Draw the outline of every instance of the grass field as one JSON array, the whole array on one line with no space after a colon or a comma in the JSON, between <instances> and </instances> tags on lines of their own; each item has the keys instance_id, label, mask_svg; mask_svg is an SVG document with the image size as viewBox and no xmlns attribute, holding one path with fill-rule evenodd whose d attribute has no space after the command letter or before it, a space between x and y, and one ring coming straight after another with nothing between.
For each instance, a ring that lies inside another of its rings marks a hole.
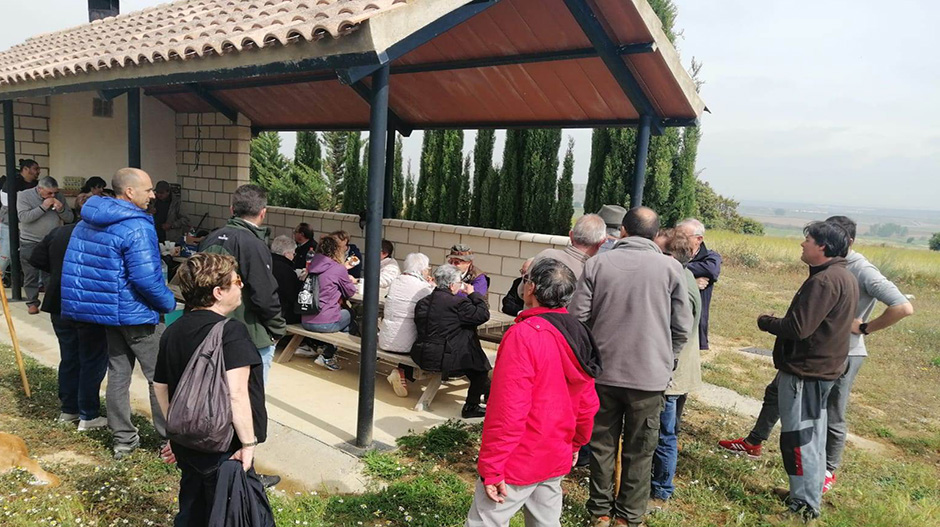
<instances>
[{"instance_id":1,"label":"grass field","mask_svg":"<svg viewBox=\"0 0 940 527\"><path fill-rule=\"evenodd\" d=\"M915 315L869 339L870 356L858 377L850 411L851 431L884 445L879 454L849 446L836 489L825 496L822 526L833 527L940 527L940 426L938 390L940 383L940 254L861 246L859 250L883 268L907 294L914 294ZM28 361L35 397L26 400L20 393L19 378L9 348L0 347L0 430L23 436L45 468L62 478L63 486L53 489L28 485L30 477L21 471L0 476L0 526L172 525L179 473L154 456L160 440L145 420L137 420L143 434L143 448L124 463L114 462L109 455L110 435L106 430L83 435L53 422L58 412L55 371ZM398 527L446 527L462 525L471 499L480 428L451 423L419 435L403 437L397 452L366 454L363 462L377 484L364 495L270 494L278 525ZM783 313L807 272L799 260L799 240L750 237L710 231L707 243L725 256L724 274L716 287L712 312L712 349L706 356L704 379L757 398L774 371L767 359L737 351L745 346L772 347L772 338L756 329L755 318L763 312ZM756 462L725 455L715 447L717 440L746 434L751 420L693 402L686 408L675 496L664 509L649 517L649 527L723 526L770 527L769 516L783 509L770 490L786 483L775 438L767 443L764 457ZM587 470L577 469L565 482L564 527L587 526L585 503ZM521 516L511 525L522 527Z\"/></svg>"}]
</instances>

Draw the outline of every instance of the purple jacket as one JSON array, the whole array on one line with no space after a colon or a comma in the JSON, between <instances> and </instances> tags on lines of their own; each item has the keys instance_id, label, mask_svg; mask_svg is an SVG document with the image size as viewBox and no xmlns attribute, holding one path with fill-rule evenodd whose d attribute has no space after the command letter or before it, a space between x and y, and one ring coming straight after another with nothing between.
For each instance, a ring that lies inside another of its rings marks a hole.
<instances>
[{"instance_id":1,"label":"purple jacket","mask_svg":"<svg viewBox=\"0 0 940 527\"><path fill-rule=\"evenodd\" d=\"M469 282L474 288L474 292L478 293L486 299L487 298L488 286L489 285L486 274L481 274ZM468 296L462 292L458 292L456 296L465 297ZM464 276L463 281L467 283L468 278Z\"/></svg>"},{"instance_id":2,"label":"purple jacket","mask_svg":"<svg viewBox=\"0 0 940 527\"><path fill-rule=\"evenodd\" d=\"M319 274L319 301L321 309L318 314L303 316L301 321L305 324L326 324L339 322L341 310L339 303L341 298L346 299L350 298L357 293L357 286L348 279L348 272L344 266L321 254L316 254L312 260L307 264L307 271L311 274Z\"/></svg>"}]
</instances>

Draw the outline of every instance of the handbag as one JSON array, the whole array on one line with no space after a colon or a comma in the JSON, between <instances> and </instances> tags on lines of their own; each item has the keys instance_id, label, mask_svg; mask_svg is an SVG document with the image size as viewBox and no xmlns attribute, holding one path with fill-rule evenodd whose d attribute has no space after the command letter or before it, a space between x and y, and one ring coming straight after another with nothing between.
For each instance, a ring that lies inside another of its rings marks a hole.
<instances>
[{"instance_id":1,"label":"handbag","mask_svg":"<svg viewBox=\"0 0 940 527\"><path fill-rule=\"evenodd\" d=\"M319 274L314 274L310 273L306 278L303 286L298 294L294 309L295 314L304 315L315 315L319 313L321 309L319 295Z\"/></svg>"}]
</instances>

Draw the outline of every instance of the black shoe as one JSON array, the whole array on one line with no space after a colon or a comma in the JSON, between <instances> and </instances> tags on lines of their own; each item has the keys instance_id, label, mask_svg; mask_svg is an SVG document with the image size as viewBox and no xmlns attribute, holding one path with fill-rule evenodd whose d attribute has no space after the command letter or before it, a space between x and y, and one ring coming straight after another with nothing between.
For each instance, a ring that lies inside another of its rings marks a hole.
<instances>
[{"instance_id":1,"label":"black shoe","mask_svg":"<svg viewBox=\"0 0 940 527\"><path fill-rule=\"evenodd\" d=\"M478 404L472 405L465 405L462 410L461 415L463 419L482 418L485 416L485 409Z\"/></svg>"},{"instance_id":2,"label":"black shoe","mask_svg":"<svg viewBox=\"0 0 940 527\"><path fill-rule=\"evenodd\" d=\"M277 485L281 481L281 477L277 475L268 475L258 474L258 478L262 484L265 489L273 487Z\"/></svg>"}]
</instances>

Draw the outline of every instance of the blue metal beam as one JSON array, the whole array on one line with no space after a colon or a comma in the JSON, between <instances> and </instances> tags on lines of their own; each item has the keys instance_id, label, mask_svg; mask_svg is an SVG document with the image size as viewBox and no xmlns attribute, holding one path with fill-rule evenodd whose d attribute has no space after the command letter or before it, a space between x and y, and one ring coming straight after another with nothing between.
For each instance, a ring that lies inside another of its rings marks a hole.
<instances>
[{"instance_id":1,"label":"blue metal beam","mask_svg":"<svg viewBox=\"0 0 940 527\"><path fill-rule=\"evenodd\" d=\"M2 101L5 150L6 174L7 174L6 189L8 204L8 214L7 223L9 230L10 255L14 255L10 259L11 283L11 291L12 299L16 301L22 300L22 281L21 264L19 256L20 243L19 232L19 223L17 205L17 181L19 177L18 167L16 161L14 114L13 100Z\"/></svg>"},{"instance_id":2,"label":"blue metal beam","mask_svg":"<svg viewBox=\"0 0 940 527\"><path fill-rule=\"evenodd\" d=\"M389 47L385 52L378 54L378 64L370 65L356 66L337 71L340 81L346 84L353 84L363 79L384 66L457 26L496 4L500 0L473 0L473 1L447 14Z\"/></svg>"},{"instance_id":3,"label":"blue metal beam","mask_svg":"<svg viewBox=\"0 0 940 527\"><path fill-rule=\"evenodd\" d=\"M598 19L596 14L588 4L586 0L564 0L567 7L595 49L638 113L642 116L657 116L655 108L624 61L619 51L619 46L615 44ZM652 124L659 130L658 120Z\"/></svg>"},{"instance_id":4,"label":"blue metal beam","mask_svg":"<svg viewBox=\"0 0 940 527\"><path fill-rule=\"evenodd\" d=\"M653 119L648 115L641 116L637 137L637 148L635 160L635 170L633 182L633 191L631 195L631 208L643 205L643 196L645 185L645 180L650 138L651 127Z\"/></svg>"},{"instance_id":5,"label":"blue metal beam","mask_svg":"<svg viewBox=\"0 0 940 527\"><path fill-rule=\"evenodd\" d=\"M493 128L504 129L568 128L575 129L588 129L602 127L637 127L642 124L641 119L616 119L577 121L554 120L550 121L516 121L482 122L459 121L427 125L416 124L412 125L414 130L464 129L464 130ZM288 125L277 127L253 126L252 131L253 135L265 131L365 131L366 127L353 124L322 124L314 126L292 126ZM694 118L687 119L669 118L671 119L653 120L653 128L657 124L662 127L687 127L699 125L699 120Z\"/></svg>"},{"instance_id":6,"label":"blue metal beam","mask_svg":"<svg viewBox=\"0 0 940 527\"><path fill-rule=\"evenodd\" d=\"M404 137L409 137L414 129L410 124L405 121L393 110L389 108L389 114L388 119L391 127L398 130ZM349 85L358 95L371 104L372 98L372 91L364 82L359 81Z\"/></svg>"}]
</instances>

